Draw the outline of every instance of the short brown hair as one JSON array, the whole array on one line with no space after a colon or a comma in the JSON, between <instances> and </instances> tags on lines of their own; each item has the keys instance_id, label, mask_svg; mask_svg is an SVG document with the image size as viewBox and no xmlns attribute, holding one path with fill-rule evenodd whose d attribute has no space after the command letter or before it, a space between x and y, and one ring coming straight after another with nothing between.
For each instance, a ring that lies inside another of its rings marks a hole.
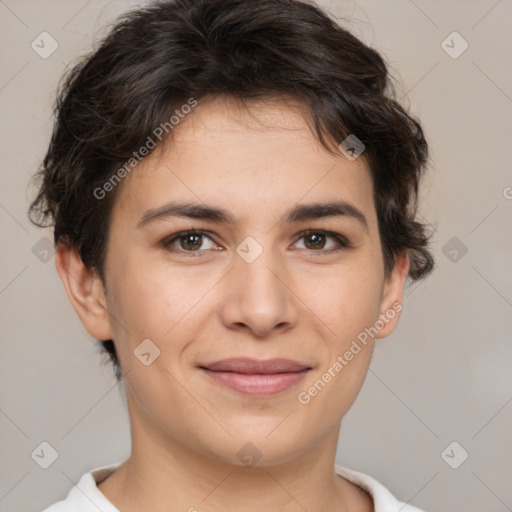
<instances>
[{"instance_id":1,"label":"short brown hair","mask_svg":"<svg viewBox=\"0 0 512 512\"><path fill-rule=\"evenodd\" d=\"M30 219L39 226L53 225L55 243L64 242L76 248L86 267L96 270L104 282L104 264L109 221L118 187L99 199L95 193L147 140L149 134L188 99L226 95L243 101L293 97L305 107L314 133L327 150L339 153L338 144L352 133L365 145L364 156L371 172L386 274L393 270L396 254L407 249L410 263L409 277L413 280L424 278L435 266L428 245L427 225L416 221L418 186L428 158L428 148L420 123L397 102L384 60L377 52L360 41L313 4L297 0L176 0L157 2L124 15L95 51L81 60L68 74L58 92L53 133L47 153L37 176L41 181L38 194L30 207ZM120 377L117 355L112 340L101 340Z\"/></svg>"}]
</instances>

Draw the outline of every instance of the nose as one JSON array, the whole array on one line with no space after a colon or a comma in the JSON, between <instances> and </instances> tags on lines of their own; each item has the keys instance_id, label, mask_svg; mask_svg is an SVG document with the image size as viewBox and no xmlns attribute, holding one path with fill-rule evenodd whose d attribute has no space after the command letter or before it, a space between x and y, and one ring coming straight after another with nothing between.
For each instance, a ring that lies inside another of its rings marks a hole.
<instances>
[{"instance_id":1,"label":"nose","mask_svg":"<svg viewBox=\"0 0 512 512\"><path fill-rule=\"evenodd\" d=\"M229 329L247 332L258 338L263 338L287 331L295 326L298 318L297 299L293 291L289 286L285 268L269 250L265 250L255 261L249 263L235 254L234 268L228 274L228 278L224 283L225 290L219 310L222 322Z\"/></svg>"}]
</instances>

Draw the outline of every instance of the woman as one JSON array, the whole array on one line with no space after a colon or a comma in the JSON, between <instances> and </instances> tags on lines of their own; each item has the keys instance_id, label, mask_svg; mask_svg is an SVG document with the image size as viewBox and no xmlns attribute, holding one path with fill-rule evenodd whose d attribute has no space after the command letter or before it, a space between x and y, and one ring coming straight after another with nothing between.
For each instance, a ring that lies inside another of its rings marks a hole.
<instances>
[{"instance_id":1,"label":"woman","mask_svg":"<svg viewBox=\"0 0 512 512\"><path fill-rule=\"evenodd\" d=\"M50 507L45 512L96 510L110 511L229 510L417 511L367 475L334 465L341 420L356 398L368 370L375 341L389 335L398 324L405 281L422 279L434 268L425 227L415 219L418 184L427 158L427 146L420 125L394 99L383 59L313 5L293 0L181 0L155 3L124 16L96 50L71 71L60 92L53 137L40 173L44 181L30 210L36 223L54 226L57 268L71 303L87 331L103 344L125 389L132 437L132 452L128 460L87 472L65 500Z\"/></svg>"}]
</instances>

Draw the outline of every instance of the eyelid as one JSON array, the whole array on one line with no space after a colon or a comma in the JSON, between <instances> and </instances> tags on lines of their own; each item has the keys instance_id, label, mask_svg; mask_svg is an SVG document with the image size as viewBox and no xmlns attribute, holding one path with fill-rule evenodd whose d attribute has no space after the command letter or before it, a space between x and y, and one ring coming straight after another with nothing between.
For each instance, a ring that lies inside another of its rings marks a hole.
<instances>
[{"instance_id":1,"label":"eyelid","mask_svg":"<svg viewBox=\"0 0 512 512\"><path fill-rule=\"evenodd\" d=\"M183 236L190 235L199 235L209 239L213 242L216 242L212 237L210 232L206 230L199 228L200 229L194 228L179 231L167 236L162 240L162 244L168 245ZM191 252L190 250L186 252Z\"/></svg>"},{"instance_id":2,"label":"eyelid","mask_svg":"<svg viewBox=\"0 0 512 512\"><path fill-rule=\"evenodd\" d=\"M349 239L342 234L322 229L311 229L313 228L302 231L298 234L295 243L301 239L308 235L315 234L321 234L325 236L330 237L336 240L340 247L336 249L324 250L321 249L317 250L311 250L312 253L325 254L334 253L344 249L346 250L355 248L355 246L351 243Z\"/></svg>"}]
</instances>

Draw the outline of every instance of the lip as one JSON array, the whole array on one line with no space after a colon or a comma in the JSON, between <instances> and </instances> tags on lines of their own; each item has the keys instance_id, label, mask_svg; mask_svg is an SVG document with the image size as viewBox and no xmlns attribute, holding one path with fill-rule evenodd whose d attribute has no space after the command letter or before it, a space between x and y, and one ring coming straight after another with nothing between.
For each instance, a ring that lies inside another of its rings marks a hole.
<instances>
[{"instance_id":1,"label":"lip","mask_svg":"<svg viewBox=\"0 0 512 512\"><path fill-rule=\"evenodd\" d=\"M258 396L266 396L285 391L302 380L311 368L296 361L285 359L258 360L247 358L233 358L198 366L202 371L218 383L247 395Z\"/></svg>"}]
</instances>

